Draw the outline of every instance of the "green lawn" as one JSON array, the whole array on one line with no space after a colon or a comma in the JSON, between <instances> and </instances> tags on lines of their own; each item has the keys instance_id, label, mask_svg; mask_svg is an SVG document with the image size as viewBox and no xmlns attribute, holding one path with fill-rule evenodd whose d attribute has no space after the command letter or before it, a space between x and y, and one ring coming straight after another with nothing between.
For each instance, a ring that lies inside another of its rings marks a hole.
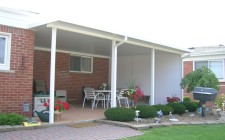
<instances>
[{"instance_id":1,"label":"green lawn","mask_svg":"<svg viewBox=\"0 0 225 140\"><path fill-rule=\"evenodd\" d=\"M174 126L162 127L158 128L154 128L142 131L145 133L143 135L135 137L124 139L122 140L225 140L225 124L219 124L217 125L190 125Z\"/></svg>"}]
</instances>

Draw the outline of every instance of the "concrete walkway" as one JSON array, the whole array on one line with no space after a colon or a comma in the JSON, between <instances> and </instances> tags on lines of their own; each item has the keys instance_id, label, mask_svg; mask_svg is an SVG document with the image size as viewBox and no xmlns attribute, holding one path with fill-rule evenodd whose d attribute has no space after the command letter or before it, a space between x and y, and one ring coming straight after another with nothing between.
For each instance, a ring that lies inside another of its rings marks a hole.
<instances>
[{"instance_id":1,"label":"concrete walkway","mask_svg":"<svg viewBox=\"0 0 225 140\"><path fill-rule=\"evenodd\" d=\"M71 127L67 125L58 125L46 128L41 129L27 130L21 130L17 131L5 132L0 133L0 140L51 140L111 140L118 139L135 136L142 135L143 133L137 130L125 127L121 127L105 124L98 124L98 125L80 128L77 128Z\"/></svg>"}]
</instances>

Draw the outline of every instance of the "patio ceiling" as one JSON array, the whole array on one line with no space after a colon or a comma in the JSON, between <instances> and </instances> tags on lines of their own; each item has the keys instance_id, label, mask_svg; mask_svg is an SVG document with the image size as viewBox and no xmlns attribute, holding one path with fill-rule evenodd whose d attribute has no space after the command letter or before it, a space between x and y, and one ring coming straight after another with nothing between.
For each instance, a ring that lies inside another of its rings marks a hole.
<instances>
[{"instance_id":1,"label":"patio ceiling","mask_svg":"<svg viewBox=\"0 0 225 140\"><path fill-rule=\"evenodd\" d=\"M111 57L111 55L112 39L103 38L101 37L97 37L93 35L87 35L84 33L82 33L60 29L58 29L57 32L57 40L56 49L59 51L65 51L71 53L88 54L92 55L96 55L106 57ZM52 28L48 28L49 24L47 24L42 25L31 28L31 29L35 30L35 48L38 49L51 49L51 38ZM143 55L150 54L150 50L149 47L141 47L138 45L127 42L118 48L118 56L135 55ZM86 27L71 24L76 28L77 28L81 27L86 29ZM181 50L172 48L172 51L178 52L182 52ZM105 34L115 35L113 33L103 32ZM164 53L166 52L156 50L157 53ZM123 39L123 36L117 35L114 36L116 36L122 39ZM129 40L133 41L134 39L128 37L128 41ZM152 46L153 48L158 45L154 44ZM97 31L102 32L98 30L93 29L93 31ZM165 46L166 50L167 49L169 48ZM70 27L72 25L70 24L69 24Z\"/></svg>"}]
</instances>

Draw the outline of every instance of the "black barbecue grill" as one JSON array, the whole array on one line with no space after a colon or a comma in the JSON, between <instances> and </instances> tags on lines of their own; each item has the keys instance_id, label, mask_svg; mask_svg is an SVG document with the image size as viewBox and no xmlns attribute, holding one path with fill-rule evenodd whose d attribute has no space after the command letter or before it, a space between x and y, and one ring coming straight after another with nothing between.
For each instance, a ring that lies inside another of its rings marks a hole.
<instances>
[{"instance_id":1,"label":"black barbecue grill","mask_svg":"<svg viewBox=\"0 0 225 140\"><path fill-rule=\"evenodd\" d=\"M214 101L216 97L217 93L217 90L213 88L200 87L196 87L195 89L194 87L193 95L195 100L199 100L200 101L200 105L202 109L202 117L206 116L205 115L205 102L208 101Z\"/></svg>"}]
</instances>

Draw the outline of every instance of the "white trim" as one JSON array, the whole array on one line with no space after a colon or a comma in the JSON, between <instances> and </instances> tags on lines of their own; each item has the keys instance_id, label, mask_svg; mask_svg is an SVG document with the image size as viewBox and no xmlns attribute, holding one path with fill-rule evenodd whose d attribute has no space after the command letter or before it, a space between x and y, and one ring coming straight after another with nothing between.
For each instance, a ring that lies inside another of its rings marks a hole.
<instances>
[{"instance_id":1,"label":"white trim","mask_svg":"<svg viewBox=\"0 0 225 140\"><path fill-rule=\"evenodd\" d=\"M11 33L1 32L0 31L0 36L7 38L6 39L6 41L5 48L6 46L5 51L5 58L6 56L4 64L0 64L0 70L10 70L10 65L11 51L11 38L12 34Z\"/></svg>"},{"instance_id":2,"label":"white trim","mask_svg":"<svg viewBox=\"0 0 225 140\"><path fill-rule=\"evenodd\" d=\"M107 59L111 58L109 56L99 55L84 53L76 52L68 51L60 50L56 50L56 52L65 53L75 55L83 56L87 56L101 58L109 58ZM42 47L36 47L33 49L43 51L49 51L50 53L51 49Z\"/></svg>"},{"instance_id":3,"label":"white trim","mask_svg":"<svg viewBox=\"0 0 225 140\"><path fill-rule=\"evenodd\" d=\"M0 70L0 72L9 73L15 73L15 70Z\"/></svg>"},{"instance_id":4,"label":"white trim","mask_svg":"<svg viewBox=\"0 0 225 140\"><path fill-rule=\"evenodd\" d=\"M198 61L211 60L220 59L224 59L225 58L225 54L220 54L222 55L218 55L214 56L216 55L208 56L194 56L196 57L192 56L194 57L189 57L183 58L183 61Z\"/></svg>"}]
</instances>

